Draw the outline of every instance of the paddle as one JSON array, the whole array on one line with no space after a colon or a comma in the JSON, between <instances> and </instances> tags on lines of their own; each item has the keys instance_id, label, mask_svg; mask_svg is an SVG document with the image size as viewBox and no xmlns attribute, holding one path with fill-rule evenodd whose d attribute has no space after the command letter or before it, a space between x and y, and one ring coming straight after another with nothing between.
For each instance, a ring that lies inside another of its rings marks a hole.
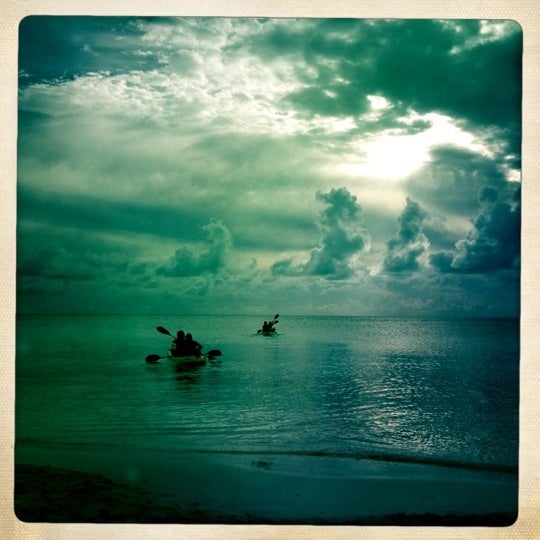
<instances>
[{"instance_id":1,"label":"paddle","mask_svg":"<svg viewBox=\"0 0 540 540\"><path fill-rule=\"evenodd\" d=\"M157 354L150 354L145 358L145 362L153 364L157 363L161 359L169 358L166 356L161 356ZM222 354L223 353L219 350L216 349L212 350L208 351L210 352L205 353L205 355L209 360L213 360L217 357L221 356Z\"/></svg>"},{"instance_id":2,"label":"paddle","mask_svg":"<svg viewBox=\"0 0 540 540\"><path fill-rule=\"evenodd\" d=\"M149 363L154 363L152 364L158 363L159 360L166 357L161 356L157 354L149 354L145 359L146 362Z\"/></svg>"},{"instance_id":3,"label":"paddle","mask_svg":"<svg viewBox=\"0 0 540 540\"><path fill-rule=\"evenodd\" d=\"M209 360L213 360L216 357L223 355L221 351L216 349L214 349L204 354ZM151 354L146 357L146 363L158 363L159 359L168 358L155 354ZM156 327L157 331L165 335L168 335L174 338L175 336L172 334L165 328L161 326Z\"/></svg>"},{"instance_id":4,"label":"paddle","mask_svg":"<svg viewBox=\"0 0 540 540\"><path fill-rule=\"evenodd\" d=\"M156 327L156 328L160 333L171 336L171 337L175 337L165 328L160 326Z\"/></svg>"}]
</instances>

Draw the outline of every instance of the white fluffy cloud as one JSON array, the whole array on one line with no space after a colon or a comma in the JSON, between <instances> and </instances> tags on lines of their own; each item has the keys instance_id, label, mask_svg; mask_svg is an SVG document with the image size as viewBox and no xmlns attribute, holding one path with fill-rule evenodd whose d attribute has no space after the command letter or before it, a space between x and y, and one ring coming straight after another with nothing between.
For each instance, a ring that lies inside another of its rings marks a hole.
<instances>
[{"instance_id":1,"label":"white fluffy cloud","mask_svg":"<svg viewBox=\"0 0 540 540\"><path fill-rule=\"evenodd\" d=\"M178 277L199 275L208 273L215 274L225 267L229 258L232 245L232 237L230 232L224 224L218 221L214 221L203 227L208 235L208 240L205 246L197 249L192 247L186 246L179 248L165 265L158 267L157 273L169 277Z\"/></svg>"},{"instance_id":2,"label":"white fluffy cloud","mask_svg":"<svg viewBox=\"0 0 540 540\"><path fill-rule=\"evenodd\" d=\"M388 249L383 264L384 271L393 272L405 272L417 270L420 268L419 258L426 252L429 246L429 242L422 230L424 221L429 216L420 206L419 204L407 198L405 207L398 219L398 230L395 236L387 242Z\"/></svg>"},{"instance_id":3,"label":"white fluffy cloud","mask_svg":"<svg viewBox=\"0 0 540 540\"><path fill-rule=\"evenodd\" d=\"M318 224L320 232L320 238L319 245L311 250L307 261L300 263L295 263L290 259L279 261L274 264L272 268L274 274L278 275L282 274L294 276L313 275L323 276L332 279L342 279L350 277L354 272L352 261L355 255L369 248L370 237L368 232L361 225L361 207L357 204L355 196L351 195L346 188L331 189L328 193L317 193L317 199L325 203L326 207L321 211Z\"/></svg>"}]
</instances>

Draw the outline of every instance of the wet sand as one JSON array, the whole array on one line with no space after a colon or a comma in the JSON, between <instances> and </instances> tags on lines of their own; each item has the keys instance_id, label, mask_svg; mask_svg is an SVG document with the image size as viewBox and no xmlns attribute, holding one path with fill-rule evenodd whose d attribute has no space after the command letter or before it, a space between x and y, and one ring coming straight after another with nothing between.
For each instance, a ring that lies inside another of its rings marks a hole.
<instances>
[{"instance_id":1,"label":"wet sand","mask_svg":"<svg viewBox=\"0 0 540 540\"><path fill-rule=\"evenodd\" d=\"M15 514L23 522L79 523L278 524L337 525L425 525L510 526L517 518L517 475L509 472L473 471L415 464L378 463L366 460L304 456L171 453L156 455L146 451L130 452L128 456L85 453L73 454L60 449L38 459L29 459L33 452L19 452L15 473Z\"/></svg>"},{"instance_id":2,"label":"wet sand","mask_svg":"<svg viewBox=\"0 0 540 540\"><path fill-rule=\"evenodd\" d=\"M102 476L44 466L18 465L15 471L15 512L18 519L30 523L40 522L59 523L125 523L204 524L306 524L305 520L288 517L284 519L265 517L235 512L228 514L205 509L200 502L194 501L189 504L158 504L150 491L131 485L114 482ZM515 518L511 513L496 512L481 514L410 514L400 513L377 516L361 516L348 519L344 516L336 522L322 516L308 520L311 524L372 525L417 525L506 526L512 524Z\"/></svg>"}]
</instances>

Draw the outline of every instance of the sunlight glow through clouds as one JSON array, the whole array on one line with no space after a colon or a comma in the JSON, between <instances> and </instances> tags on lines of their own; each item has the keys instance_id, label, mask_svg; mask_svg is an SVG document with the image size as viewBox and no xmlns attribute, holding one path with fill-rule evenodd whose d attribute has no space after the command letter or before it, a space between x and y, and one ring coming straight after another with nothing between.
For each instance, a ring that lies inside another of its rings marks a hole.
<instances>
[{"instance_id":1,"label":"sunlight glow through clouds","mask_svg":"<svg viewBox=\"0 0 540 540\"><path fill-rule=\"evenodd\" d=\"M353 144L357 151L357 155L350 155L338 168L340 172L349 176L376 178L398 181L405 179L429 161L429 154L431 149L439 145L453 145L471 150L486 155L488 151L485 146L475 140L474 136L456 126L449 117L434 113L421 116L414 113L399 120L404 124L411 124L415 121L422 120L430 122L432 126L424 131L410 135L399 134L394 130L383 132L367 141L360 139ZM362 159L357 158L364 155Z\"/></svg>"},{"instance_id":2,"label":"sunlight glow through clouds","mask_svg":"<svg viewBox=\"0 0 540 540\"><path fill-rule=\"evenodd\" d=\"M371 106L373 110L378 110L385 109L389 107L390 107L390 103L384 97L380 96L372 95L368 95L367 98L370 102Z\"/></svg>"}]
</instances>

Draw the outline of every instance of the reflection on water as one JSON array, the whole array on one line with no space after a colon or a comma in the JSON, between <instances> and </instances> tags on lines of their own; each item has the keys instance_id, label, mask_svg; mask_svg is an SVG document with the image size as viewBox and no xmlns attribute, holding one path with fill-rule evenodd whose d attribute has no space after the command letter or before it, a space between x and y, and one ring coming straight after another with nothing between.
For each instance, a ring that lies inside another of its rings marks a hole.
<instances>
[{"instance_id":1,"label":"reflection on water","mask_svg":"<svg viewBox=\"0 0 540 540\"><path fill-rule=\"evenodd\" d=\"M222 356L200 367L177 370L166 357L155 364L144 363L149 352L167 353L155 325L178 326L178 320L137 317L98 318L26 317L18 320L16 369L16 437L48 441L191 450L305 452L387 456L422 460L501 465L517 464L519 395L519 325L513 320L445 320L293 317L282 319L278 336L267 337L252 334L260 323L259 317L183 317L182 324L202 338L205 349L220 348ZM91 362L81 351L92 349Z\"/></svg>"},{"instance_id":2,"label":"reflection on water","mask_svg":"<svg viewBox=\"0 0 540 540\"><path fill-rule=\"evenodd\" d=\"M194 366L190 367L186 366L177 366L173 368L175 375L175 380L182 385L192 385L199 382L201 374L201 366Z\"/></svg>"}]
</instances>

